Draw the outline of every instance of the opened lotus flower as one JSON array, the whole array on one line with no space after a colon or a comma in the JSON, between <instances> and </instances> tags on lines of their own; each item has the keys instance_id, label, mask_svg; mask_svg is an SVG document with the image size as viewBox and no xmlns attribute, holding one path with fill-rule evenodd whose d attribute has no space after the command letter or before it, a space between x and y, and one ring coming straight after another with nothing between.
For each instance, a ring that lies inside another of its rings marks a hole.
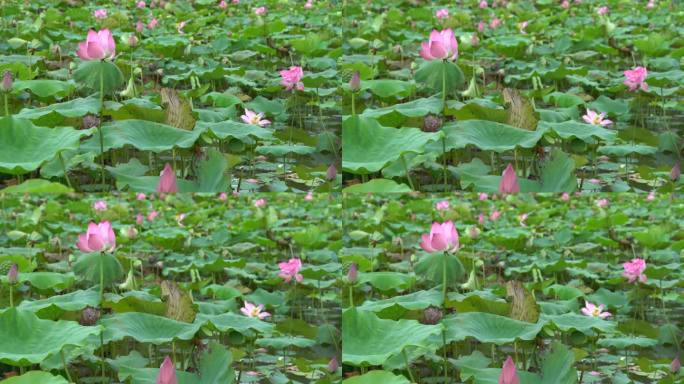
<instances>
[{"instance_id":1,"label":"opened lotus flower","mask_svg":"<svg viewBox=\"0 0 684 384\"><path fill-rule=\"evenodd\" d=\"M304 86L300 79L303 77L303 69L299 66L293 66L286 70L281 70L279 73L282 79L281 81L281 85L285 86L287 90L295 89L299 90L303 90Z\"/></svg>"},{"instance_id":2,"label":"opened lotus flower","mask_svg":"<svg viewBox=\"0 0 684 384\"><path fill-rule=\"evenodd\" d=\"M264 305L262 304L256 305L249 302L245 301L243 306L240 310L243 314L249 317L263 319L267 317L271 316L271 314L267 312L263 311Z\"/></svg>"},{"instance_id":3,"label":"opened lotus flower","mask_svg":"<svg viewBox=\"0 0 684 384\"><path fill-rule=\"evenodd\" d=\"M452 221L446 221L448 222L440 223L434 222L432 226L429 234L422 234L422 241L420 245L422 249L428 252L456 251L459 247L459 235Z\"/></svg>"},{"instance_id":4,"label":"opened lotus flower","mask_svg":"<svg viewBox=\"0 0 684 384\"><path fill-rule=\"evenodd\" d=\"M115 234L109 221L105 221L98 224L91 222L88 226L87 232L79 235L77 246L82 252L90 253L95 252L112 252L116 246L116 241Z\"/></svg>"},{"instance_id":5,"label":"opened lotus flower","mask_svg":"<svg viewBox=\"0 0 684 384\"><path fill-rule=\"evenodd\" d=\"M303 276L299 272L301 268L302 264L300 258L292 258L286 262L282 262L278 264L280 271L278 276L284 279L287 284L294 278L297 282L301 282L303 280Z\"/></svg>"},{"instance_id":6,"label":"opened lotus flower","mask_svg":"<svg viewBox=\"0 0 684 384\"><path fill-rule=\"evenodd\" d=\"M452 29L448 29L440 31L434 30L431 33L428 41L421 44L420 56L427 60L443 60L447 59L452 60L456 60L458 56L458 43Z\"/></svg>"},{"instance_id":7,"label":"opened lotus flower","mask_svg":"<svg viewBox=\"0 0 684 384\"><path fill-rule=\"evenodd\" d=\"M598 305L598 306L590 302L585 301L585 307L580 310L584 315L592 317L598 317L602 319L612 316L611 312L604 311L605 307L603 304Z\"/></svg>"},{"instance_id":8,"label":"opened lotus flower","mask_svg":"<svg viewBox=\"0 0 684 384\"><path fill-rule=\"evenodd\" d=\"M648 85L645 81L648 74L647 68L639 66L632 70L628 70L624 71L625 81L624 79L624 84L629 87L629 91L634 91L640 89L644 91L648 91Z\"/></svg>"},{"instance_id":9,"label":"opened lotus flower","mask_svg":"<svg viewBox=\"0 0 684 384\"><path fill-rule=\"evenodd\" d=\"M640 258L635 258L630 261L623 263L624 273L623 271L623 276L627 278L630 283L636 282L637 280L643 283L647 283L647 278L644 272L647 266L645 260Z\"/></svg>"},{"instance_id":10,"label":"opened lotus flower","mask_svg":"<svg viewBox=\"0 0 684 384\"><path fill-rule=\"evenodd\" d=\"M116 45L111 33L108 29L104 29L97 32L91 29L88 33L86 41L79 43L79 48L76 53L83 60L91 61L96 60L113 59L116 53Z\"/></svg>"}]
</instances>

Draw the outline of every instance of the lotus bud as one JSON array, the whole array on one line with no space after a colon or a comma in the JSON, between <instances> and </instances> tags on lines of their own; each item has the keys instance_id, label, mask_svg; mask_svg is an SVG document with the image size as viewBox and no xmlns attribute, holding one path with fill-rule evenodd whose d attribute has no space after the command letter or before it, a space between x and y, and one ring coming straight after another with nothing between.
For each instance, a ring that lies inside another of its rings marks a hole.
<instances>
[{"instance_id":1,"label":"lotus bud","mask_svg":"<svg viewBox=\"0 0 684 384\"><path fill-rule=\"evenodd\" d=\"M178 192L176 175L173 169L169 163L166 164L160 175L160 179L156 191L159 193L174 193Z\"/></svg>"},{"instance_id":2,"label":"lotus bud","mask_svg":"<svg viewBox=\"0 0 684 384\"><path fill-rule=\"evenodd\" d=\"M511 163L509 163L502 175L498 191L501 193L519 193L520 189L517 178L516 172Z\"/></svg>"},{"instance_id":3,"label":"lotus bud","mask_svg":"<svg viewBox=\"0 0 684 384\"><path fill-rule=\"evenodd\" d=\"M467 231L468 237L472 238L470 239L475 239L479 236L480 232L480 229L476 226L470 226Z\"/></svg>"},{"instance_id":4,"label":"lotus bud","mask_svg":"<svg viewBox=\"0 0 684 384\"><path fill-rule=\"evenodd\" d=\"M502 368L501 374L499 378L499 384L519 384L520 382L515 364L512 358L508 356Z\"/></svg>"},{"instance_id":5,"label":"lotus bud","mask_svg":"<svg viewBox=\"0 0 684 384\"><path fill-rule=\"evenodd\" d=\"M443 316L442 310L434 306L430 306L424 310L422 321L423 324L430 325L434 325L439 323Z\"/></svg>"},{"instance_id":6,"label":"lotus bud","mask_svg":"<svg viewBox=\"0 0 684 384\"><path fill-rule=\"evenodd\" d=\"M128 37L128 45L132 47L136 46L138 42L138 39L136 35L132 34Z\"/></svg>"},{"instance_id":7,"label":"lotus bud","mask_svg":"<svg viewBox=\"0 0 684 384\"><path fill-rule=\"evenodd\" d=\"M336 178L337 174L337 170L334 164L331 164L328 168L326 172L326 176L328 180L333 180Z\"/></svg>"},{"instance_id":8,"label":"lotus bud","mask_svg":"<svg viewBox=\"0 0 684 384\"><path fill-rule=\"evenodd\" d=\"M9 284L13 285L17 283L18 281L18 269L16 264L12 264L7 274L7 276Z\"/></svg>"},{"instance_id":9,"label":"lotus bud","mask_svg":"<svg viewBox=\"0 0 684 384\"><path fill-rule=\"evenodd\" d=\"M333 373L336 372L339 367L338 361L337 361L336 357L333 357L328 364L328 370Z\"/></svg>"},{"instance_id":10,"label":"lotus bud","mask_svg":"<svg viewBox=\"0 0 684 384\"><path fill-rule=\"evenodd\" d=\"M678 180L680 178L681 172L679 163L676 163L672 168L670 173L670 177L673 182Z\"/></svg>"},{"instance_id":11,"label":"lotus bud","mask_svg":"<svg viewBox=\"0 0 684 384\"><path fill-rule=\"evenodd\" d=\"M358 71L355 71L352 75L349 85L352 91L354 92L359 90L360 88L360 75Z\"/></svg>"},{"instance_id":12,"label":"lotus bud","mask_svg":"<svg viewBox=\"0 0 684 384\"><path fill-rule=\"evenodd\" d=\"M423 131L428 132L435 132L439 130L439 127L440 129L442 125L442 121L439 117L429 114L424 118L423 127Z\"/></svg>"},{"instance_id":13,"label":"lotus bud","mask_svg":"<svg viewBox=\"0 0 684 384\"><path fill-rule=\"evenodd\" d=\"M5 71L3 76L2 85L2 90L7 93L11 91L12 89L13 84L12 73L9 71Z\"/></svg>"},{"instance_id":14,"label":"lotus bud","mask_svg":"<svg viewBox=\"0 0 684 384\"><path fill-rule=\"evenodd\" d=\"M349 282L352 283L353 283L357 280L358 274L358 267L356 263L352 263L349 270L347 277Z\"/></svg>"},{"instance_id":15,"label":"lotus bud","mask_svg":"<svg viewBox=\"0 0 684 384\"><path fill-rule=\"evenodd\" d=\"M673 374L677 374L680 371L681 367L681 363L678 357L677 357L671 362L670 367L671 371Z\"/></svg>"},{"instance_id":16,"label":"lotus bud","mask_svg":"<svg viewBox=\"0 0 684 384\"><path fill-rule=\"evenodd\" d=\"M163 362L160 367L159 373L156 380L156 384L177 384L176 370L172 361L170 357L166 356Z\"/></svg>"},{"instance_id":17,"label":"lotus bud","mask_svg":"<svg viewBox=\"0 0 684 384\"><path fill-rule=\"evenodd\" d=\"M84 326L91 326L96 324L100 317L100 312L97 308L87 307L81 312L81 315L79 323Z\"/></svg>"}]
</instances>

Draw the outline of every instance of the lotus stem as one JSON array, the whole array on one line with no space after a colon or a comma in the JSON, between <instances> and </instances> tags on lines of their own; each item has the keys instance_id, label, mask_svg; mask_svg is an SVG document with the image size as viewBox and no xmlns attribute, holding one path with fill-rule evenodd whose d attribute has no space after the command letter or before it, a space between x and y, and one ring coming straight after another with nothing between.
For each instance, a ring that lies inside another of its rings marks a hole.
<instances>
[{"instance_id":1,"label":"lotus stem","mask_svg":"<svg viewBox=\"0 0 684 384\"><path fill-rule=\"evenodd\" d=\"M70 187L68 188L73 188L73 187L69 178L65 164L61 151L60 153L59 151L58 155L61 165L67 184Z\"/></svg>"},{"instance_id":2,"label":"lotus stem","mask_svg":"<svg viewBox=\"0 0 684 384\"><path fill-rule=\"evenodd\" d=\"M408 167L404 154L401 155L402 162L406 175L409 185L413 191L414 190L415 190L409 171Z\"/></svg>"},{"instance_id":3,"label":"lotus stem","mask_svg":"<svg viewBox=\"0 0 684 384\"><path fill-rule=\"evenodd\" d=\"M443 166L444 192L447 192L448 185L447 180L447 166L446 145L446 137L444 136L442 137L443 157Z\"/></svg>"},{"instance_id":4,"label":"lotus stem","mask_svg":"<svg viewBox=\"0 0 684 384\"><path fill-rule=\"evenodd\" d=\"M446 334L444 328L442 331L443 351L443 362L444 368L443 366L444 384L448 383L448 368L447 351L446 344L447 346L446 339Z\"/></svg>"},{"instance_id":5,"label":"lotus stem","mask_svg":"<svg viewBox=\"0 0 684 384\"><path fill-rule=\"evenodd\" d=\"M446 67L443 66L442 75L442 97L443 109L443 113L446 117L446 111L447 107L446 100ZM446 64L446 59L445 62Z\"/></svg>"},{"instance_id":6,"label":"lotus stem","mask_svg":"<svg viewBox=\"0 0 684 384\"><path fill-rule=\"evenodd\" d=\"M4 94L4 104L5 116L9 117L10 116L9 112L8 101L8 95L6 91Z\"/></svg>"},{"instance_id":7,"label":"lotus stem","mask_svg":"<svg viewBox=\"0 0 684 384\"><path fill-rule=\"evenodd\" d=\"M351 96L351 105L352 115L354 116L356 115L355 108L355 93L356 92L352 91Z\"/></svg>"},{"instance_id":8,"label":"lotus stem","mask_svg":"<svg viewBox=\"0 0 684 384\"><path fill-rule=\"evenodd\" d=\"M411 371L405 348L404 350L403 348L402 352L406 366L406 369L408 373L412 383L414 383L416 382Z\"/></svg>"},{"instance_id":9,"label":"lotus stem","mask_svg":"<svg viewBox=\"0 0 684 384\"><path fill-rule=\"evenodd\" d=\"M107 382L105 380L105 368L104 347L104 340L103 331L101 331L100 334L100 349L101 369L101 382L103 383Z\"/></svg>"},{"instance_id":10,"label":"lotus stem","mask_svg":"<svg viewBox=\"0 0 684 384\"><path fill-rule=\"evenodd\" d=\"M104 142L102 129L102 125L104 105L104 72L101 68L100 75L100 115L98 127L100 144L100 156L101 174L102 186L104 190L106 184L105 176L104 153Z\"/></svg>"},{"instance_id":11,"label":"lotus stem","mask_svg":"<svg viewBox=\"0 0 684 384\"><path fill-rule=\"evenodd\" d=\"M100 286L99 295L100 309L103 310L103 306L104 286L104 256L105 255L101 254L100 265Z\"/></svg>"},{"instance_id":12,"label":"lotus stem","mask_svg":"<svg viewBox=\"0 0 684 384\"><path fill-rule=\"evenodd\" d=\"M349 288L349 299L350 307L354 308L353 295L353 287L350 283Z\"/></svg>"},{"instance_id":13,"label":"lotus stem","mask_svg":"<svg viewBox=\"0 0 684 384\"><path fill-rule=\"evenodd\" d=\"M67 376L68 380L70 383L74 382L71 377L70 372L69 372L64 353L64 352L63 348L60 352L61 354L61 356L63 367Z\"/></svg>"},{"instance_id":14,"label":"lotus stem","mask_svg":"<svg viewBox=\"0 0 684 384\"><path fill-rule=\"evenodd\" d=\"M448 255L445 251L445 259L443 260L442 277L442 285L443 307L446 312L447 298L447 272L446 257L448 257Z\"/></svg>"},{"instance_id":15,"label":"lotus stem","mask_svg":"<svg viewBox=\"0 0 684 384\"><path fill-rule=\"evenodd\" d=\"M9 294L10 308L14 307L13 302L13 288L12 284L10 284L9 289Z\"/></svg>"}]
</instances>

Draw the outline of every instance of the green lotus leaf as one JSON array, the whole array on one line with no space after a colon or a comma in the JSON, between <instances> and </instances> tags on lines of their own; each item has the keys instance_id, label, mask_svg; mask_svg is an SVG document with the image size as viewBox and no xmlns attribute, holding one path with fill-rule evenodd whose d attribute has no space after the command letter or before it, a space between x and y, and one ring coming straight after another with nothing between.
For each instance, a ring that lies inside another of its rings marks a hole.
<instances>
[{"instance_id":1,"label":"green lotus leaf","mask_svg":"<svg viewBox=\"0 0 684 384\"><path fill-rule=\"evenodd\" d=\"M55 194L72 192L72 189L62 184L53 182L43 179L29 179L18 185L12 186L2 189L2 193L15 193L44 194L46 193Z\"/></svg>"},{"instance_id":2,"label":"green lotus leaf","mask_svg":"<svg viewBox=\"0 0 684 384\"><path fill-rule=\"evenodd\" d=\"M92 335L98 335L102 328L98 326L84 327L73 321L53 321L40 319L30 311L20 310L16 308L11 308L0 314L0 362L15 366L26 366L40 363L52 355L58 353L66 346L83 346L87 344L87 339Z\"/></svg>"},{"instance_id":3,"label":"green lotus leaf","mask_svg":"<svg viewBox=\"0 0 684 384\"><path fill-rule=\"evenodd\" d=\"M427 280L440 285L443 283L443 269L446 268L447 286L454 286L463 279L464 273L464 268L459 258L454 254L443 252L435 252L421 255L415 267L416 273L424 276Z\"/></svg>"},{"instance_id":4,"label":"green lotus leaf","mask_svg":"<svg viewBox=\"0 0 684 384\"><path fill-rule=\"evenodd\" d=\"M542 130L530 131L521 129L505 124L483 120L466 120L451 124L446 125L441 129L446 135L446 150L461 149L471 145L479 149L487 151L493 151L499 153L506 151L511 151L519 147L524 148L531 148L537 145L543 134ZM441 144L433 144L434 147L441 152Z\"/></svg>"},{"instance_id":5,"label":"green lotus leaf","mask_svg":"<svg viewBox=\"0 0 684 384\"><path fill-rule=\"evenodd\" d=\"M196 128L203 128L213 133L218 139L225 139L228 137L234 138L243 142L251 142L255 139L267 140L272 138L272 132L257 125L247 124L231 121L225 121L212 123L199 121L197 124Z\"/></svg>"},{"instance_id":6,"label":"green lotus leaf","mask_svg":"<svg viewBox=\"0 0 684 384\"><path fill-rule=\"evenodd\" d=\"M102 126L104 146L104 151L121 148L128 145L141 150L150 151L157 153L164 151L168 151L175 148L191 148L204 130L198 127L190 131L177 128L169 125L143 120L130 119L108 123ZM83 149L100 152L100 141L99 134L97 131L91 139L82 144Z\"/></svg>"},{"instance_id":7,"label":"green lotus leaf","mask_svg":"<svg viewBox=\"0 0 684 384\"><path fill-rule=\"evenodd\" d=\"M422 98L400 104L396 104L388 107L373 109L368 109L364 110L361 116L371 118L380 119L384 116L391 114L396 113L406 117L421 117L430 114L439 114L443 107L441 100L438 98Z\"/></svg>"},{"instance_id":8,"label":"green lotus leaf","mask_svg":"<svg viewBox=\"0 0 684 384\"><path fill-rule=\"evenodd\" d=\"M393 97L403 98L409 96L413 91L415 87L415 83L400 80L388 79L381 79L377 80L367 80L363 81L361 86L362 90L369 90L377 96L382 98Z\"/></svg>"},{"instance_id":9,"label":"green lotus leaf","mask_svg":"<svg viewBox=\"0 0 684 384\"><path fill-rule=\"evenodd\" d=\"M22 80L14 82L13 86L13 90L29 90L38 97L65 97L71 94L76 88L74 83L57 80L41 79L39 80Z\"/></svg>"},{"instance_id":10,"label":"green lotus leaf","mask_svg":"<svg viewBox=\"0 0 684 384\"><path fill-rule=\"evenodd\" d=\"M66 273L66 274L54 272L29 272L20 274L19 279L20 282L27 282L32 286L40 290L44 290L51 289L57 291L62 291L72 286L75 281L74 275L71 273Z\"/></svg>"},{"instance_id":11,"label":"green lotus leaf","mask_svg":"<svg viewBox=\"0 0 684 384\"><path fill-rule=\"evenodd\" d=\"M302 145L268 145L257 147L256 152L260 154L277 156L278 157L284 156L288 154L309 155L317 152L316 148L308 146Z\"/></svg>"},{"instance_id":12,"label":"green lotus leaf","mask_svg":"<svg viewBox=\"0 0 684 384\"><path fill-rule=\"evenodd\" d=\"M42 314L54 308L64 311L79 311L89 306L92 307L97 307L99 303L99 293L95 290L79 290L61 295L50 296L50 297L40 300L23 300L17 309L40 313L42 318L46 318Z\"/></svg>"},{"instance_id":13,"label":"green lotus leaf","mask_svg":"<svg viewBox=\"0 0 684 384\"><path fill-rule=\"evenodd\" d=\"M344 345L342 358L344 363L357 366L366 365L382 365L391 357L402 353L405 348L414 347L426 347L430 344L428 340L431 336L441 334L442 325L423 325L414 320L384 320L379 318L372 312L352 308L344 311L342 322L342 344Z\"/></svg>"},{"instance_id":14,"label":"green lotus leaf","mask_svg":"<svg viewBox=\"0 0 684 384\"><path fill-rule=\"evenodd\" d=\"M85 85L92 90L100 92L101 88L108 94L120 88L124 81L123 75L120 69L114 63L103 60L93 60L89 61L83 61L74 72L73 76L75 80Z\"/></svg>"},{"instance_id":15,"label":"green lotus leaf","mask_svg":"<svg viewBox=\"0 0 684 384\"><path fill-rule=\"evenodd\" d=\"M218 331L222 332L235 331L244 334L253 331L266 334L272 332L274 327L273 324L262 320L232 313L225 313L217 315L210 315L199 313L196 320L202 323L211 323Z\"/></svg>"},{"instance_id":16,"label":"green lotus leaf","mask_svg":"<svg viewBox=\"0 0 684 384\"><path fill-rule=\"evenodd\" d=\"M442 294L440 291L432 290L423 290L405 295L392 297L387 299L374 301L368 300L358 307L360 310L378 312L394 306L398 306L408 310L422 310L430 306L439 307L442 303Z\"/></svg>"},{"instance_id":17,"label":"green lotus leaf","mask_svg":"<svg viewBox=\"0 0 684 384\"><path fill-rule=\"evenodd\" d=\"M433 90L441 93L443 89L443 86L446 86L447 94L451 91L462 87L465 82L465 77L462 71L458 65L450 61L444 60L432 60L430 61L424 61L415 73L415 77L416 81L424 82Z\"/></svg>"},{"instance_id":18,"label":"green lotus leaf","mask_svg":"<svg viewBox=\"0 0 684 384\"><path fill-rule=\"evenodd\" d=\"M543 130L547 132L550 130L554 132L563 139L577 138L587 143L593 143L597 138L608 142L614 142L618 134L615 131L609 130L600 126L573 121L557 122L559 123L552 122L540 121L539 123L538 130Z\"/></svg>"},{"instance_id":19,"label":"green lotus leaf","mask_svg":"<svg viewBox=\"0 0 684 384\"><path fill-rule=\"evenodd\" d=\"M313 347L317 341L302 337L290 337L262 338L257 339L256 344L261 347L265 347L272 348L276 350L284 350L290 347L294 346L300 348L308 348Z\"/></svg>"},{"instance_id":20,"label":"green lotus leaf","mask_svg":"<svg viewBox=\"0 0 684 384\"><path fill-rule=\"evenodd\" d=\"M616 337L614 338L603 338L598 341L598 345L605 347L610 347L615 348L619 350L625 350L629 348L634 346L646 348L651 347L659 344L658 340L650 338L644 337Z\"/></svg>"},{"instance_id":21,"label":"green lotus leaf","mask_svg":"<svg viewBox=\"0 0 684 384\"><path fill-rule=\"evenodd\" d=\"M374 370L359 376L354 376L346 379L341 382L344 384L375 384L379 383L388 384L410 384L410 381L403 376L397 375L387 371L381 370Z\"/></svg>"},{"instance_id":22,"label":"green lotus leaf","mask_svg":"<svg viewBox=\"0 0 684 384\"><path fill-rule=\"evenodd\" d=\"M446 328L446 336L447 342L452 341L461 341L470 337L474 338L483 343L491 343L499 345L511 343L517 340L533 340L541 330L545 323L542 321L535 323L529 323L520 321L506 317L488 313L480 312L466 312L451 316L446 317L442 322Z\"/></svg>"},{"instance_id":23,"label":"green lotus leaf","mask_svg":"<svg viewBox=\"0 0 684 384\"><path fill-rule=\"evenodd\" d=\"M3 381L4 384L34 384L38 383L43 384L68 384L68 381L64 377L60 376L53 375L48 372L40 371L29 371L24 374L19 376L11 377Z\"/></svg>"},{"instance_id":24,"label":"green lotus leaf","mask_svg":"<svg viewBox=\"0 0 684 384\"><path fill-rule=\"evenodd\" d=\"M344 171L358 173L369 173L379 171L391 162L400 158L402 154L410 152L420 153L424 151L425 145L431 141L440 139L442 134L423 132L415 128L398 128L383 127L373 119L357 116L352 116L344 120L342 136L344 147L342 158Z\"/></svg>"},{"instance_id":25,"label":"green lotus leaf","mask_svg":"<svg viewBox=\"0 0 684 384\"><path fill-rule=\"evenodd\" d=\"M365 183L352 185L343 189L343 192L348 193L403 193L411 191L410 187L404 184L399 184L392 180L384 179L374 179Z\"/></svg>"},{"instance_id":26,"label":"green lotus leaf","mask_svg":"<svg viewBox=\"0 0 684 384\"><path fill-rule=\"evenodd\" d=\"M86 253L79 256L73 266L73 272L88 281L99 285L100 281L101 267L103 275L105 287L119 281L123 275L123 269L118 259L113 255L109 253Z\"/></svg>"},{"instance_id":27,"label":"green lotus leaf","mask_svg":"<svg viewBox=\"0 0 684 384\"><path fill-rule=\"evenodd\" d=\"M614 156L625 156L633 154L646 155L652 155L658 152L658 148L650 146L638 144L634 145L630 144L624 144L622 145L615 145L605 146L599 147L598 152L602 154Z\"/></svg>"},{"instance_id":28,"label":"green lotus leaf","mask_svg":"<svg viewBox=\"0 0 684 384\"><path fill-rule=\"evenodd\" d=\"M201 322L187 323L181 322L164 317L145 313L135 312L128 312L126 313L119 313L101 318L98 323L105 327L104 336L105 343L122 340L127 337L129 337L139 342L150 343L157 345L165 343L169 343L174 340L191 340L201 327Z\"/></svg>"},{"instance_id":29,"label":"green lotus leaf","mask_svg":"<svg viewBox=\"0 0 684 384\"><path fill-rule=\"evenodd\" d=\"M61 121L64 118L82 117L89 114L98 114L100 109L100 102L98 98L94 97L80 98L60 103L51 104L47 106L38 108L25 108L13 117L32 120L53 120L58 117Z\"/></svg>"},{"instance_id":30,"label":"green lotus leaf","mask_svg":"<svg viewBox=\"0 0 684 384\"><path fill-rule=\"evenodd\" d=\"M616 327L615 323L608 320L601 319L596 317L589 317L574 313L567 313L560 315L550 315L542 314L540 319L545 322L554 324L559 329L562 331L576 330L586 335L592 335L595 329L606 333L615 332Z\"/></svg>"},{"instance_id":31,"label":"green lotus leaf","mask_svg":"<svg viewBox=\"0 0 684 384\"><path fill-rule=\"evenodd\" d=\"M403 273L397 272L381 271L383 272L373 272L359 273L357 282L360 284L369 283L374 287L382 291L393 290L402 290L407 289L415 282L415 276Z\"/></svg>"},{"instance_id":32,"label":"green lotus leaf","mask_svg":"<svg viewBox=\"0 0 684 384\"><path fill-rule=\"evenodd\" d=\"M76 130L70 127L48 128L35 126L29 120L3 116L0 120L0 172L8 173L16 175L25 173L35 170L45 162L50 160L65 150L78 148L80 139L91 134L91 130Z\"/></svg>"}]
</instances>

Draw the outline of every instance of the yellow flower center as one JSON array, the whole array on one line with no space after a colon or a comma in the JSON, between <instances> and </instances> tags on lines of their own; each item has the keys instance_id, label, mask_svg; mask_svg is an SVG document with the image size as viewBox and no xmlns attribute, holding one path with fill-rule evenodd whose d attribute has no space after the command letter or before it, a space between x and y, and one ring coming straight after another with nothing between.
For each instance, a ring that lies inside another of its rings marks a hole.
<instances>
[{"instance_id":1,"label":"yellow flower center","mask_svg":"<svg viewBox=\"0 0 684 384\"><path fill-rule=\"evenodd\" d=\"M600 315L600 309L597 307L593 310L592 315L592 316L597 317Z\"/></svg>"}]
</instances>

